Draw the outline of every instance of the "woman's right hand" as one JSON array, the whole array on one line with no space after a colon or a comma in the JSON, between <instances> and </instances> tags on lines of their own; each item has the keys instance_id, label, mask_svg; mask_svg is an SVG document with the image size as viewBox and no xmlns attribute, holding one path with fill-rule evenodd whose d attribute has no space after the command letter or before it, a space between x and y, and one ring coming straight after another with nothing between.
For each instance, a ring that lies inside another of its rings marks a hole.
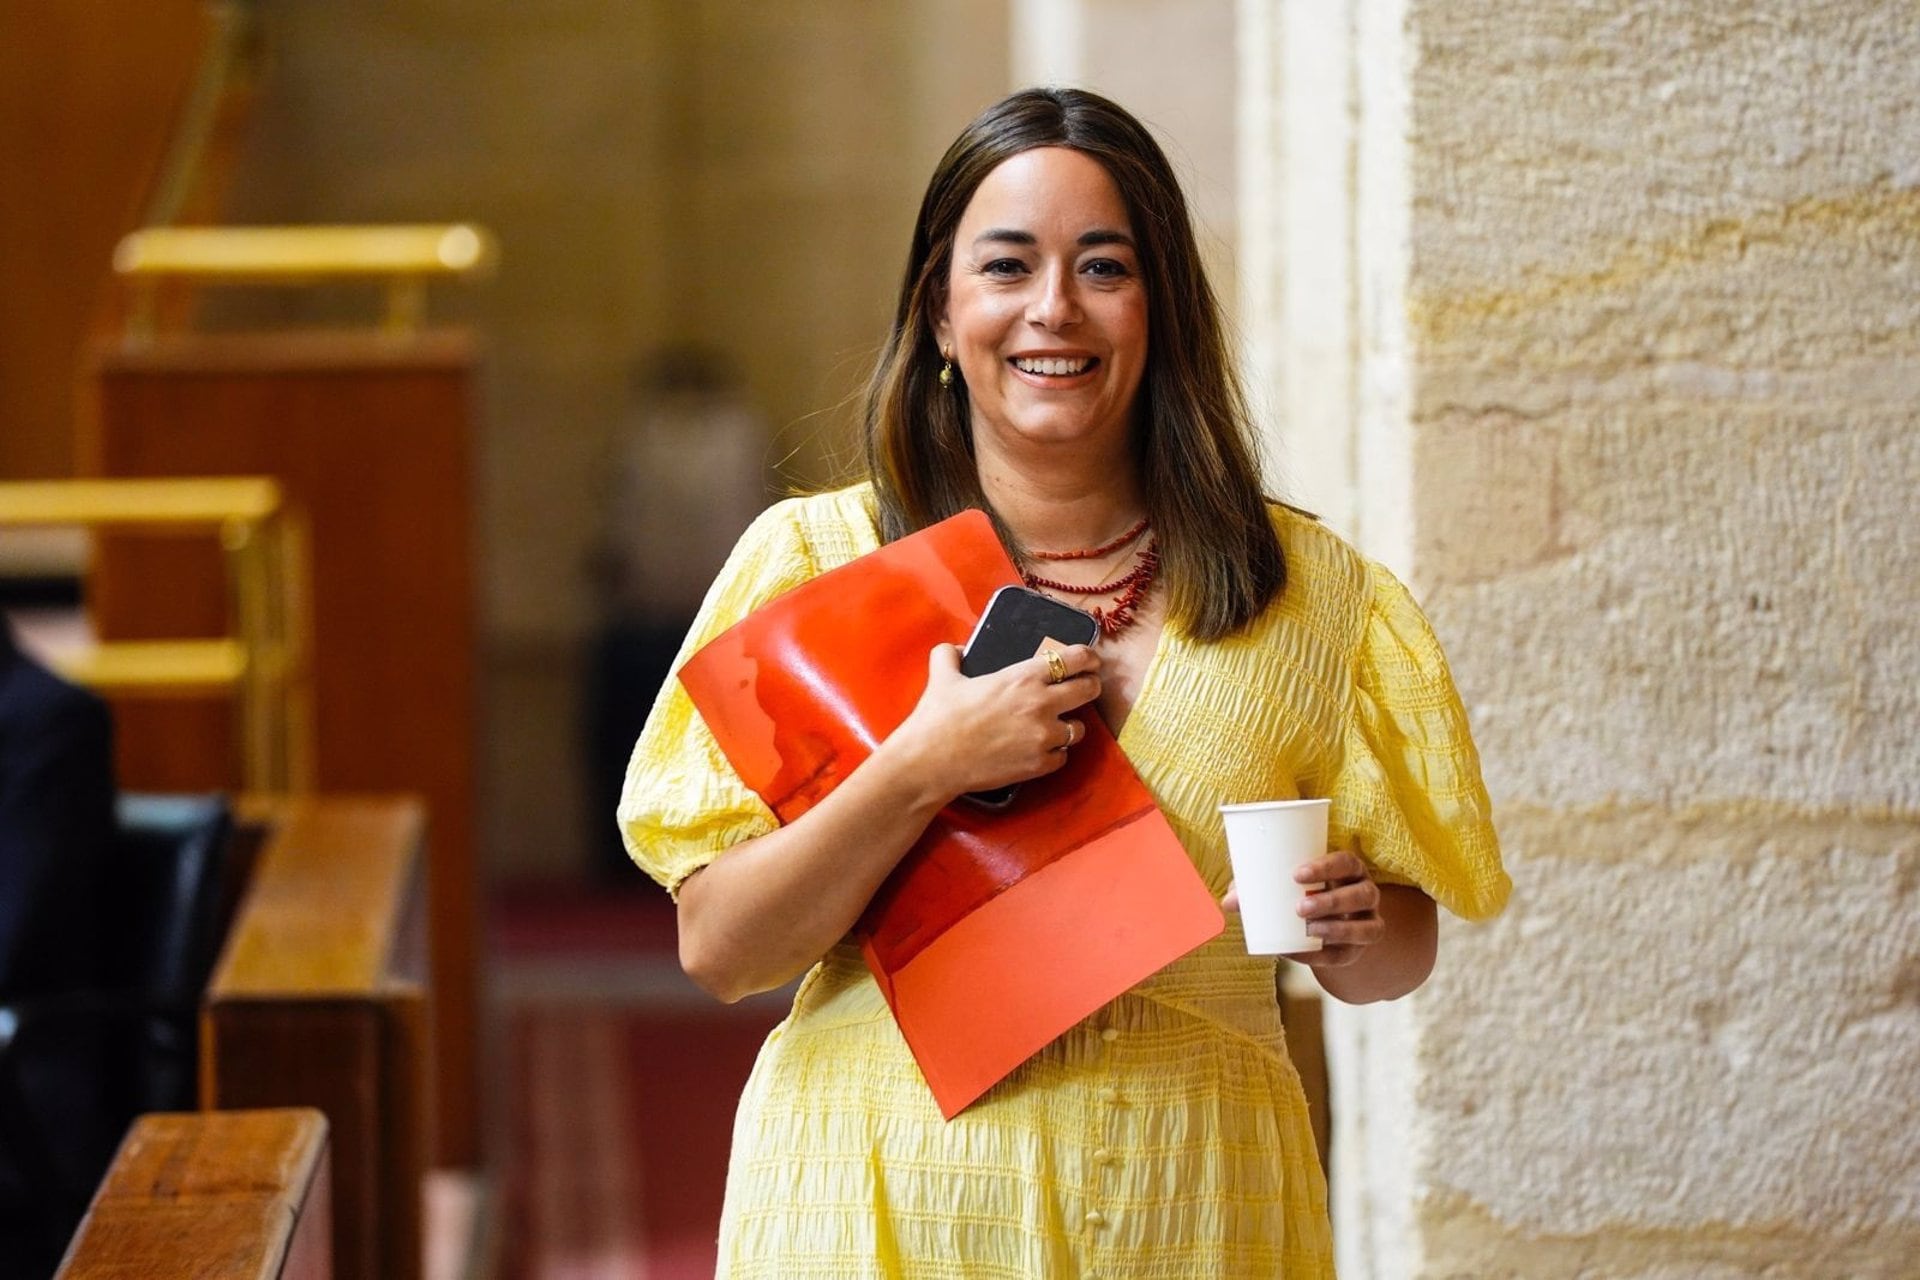
<instances>
[{"instance_id":1,"label":"woman's right hand","mask_svg":"<svg viewBox=\"0 0 1920 1280\"><path fill-rule=\"evenodd\" d=\"M950 798L969 792L988 790L1051 773L1065 763L1070 747L1085 738L1084 712L1075 716L1101 695L1101 658L1090 645L1051 646L1064 662L1065 677L1055 684L1045 652L987 675L972 677L961 674L959 649L943 643L930 651L928 683L916 706L882 748L905 755L926 783Z\"/></svg>"}]
</instances>

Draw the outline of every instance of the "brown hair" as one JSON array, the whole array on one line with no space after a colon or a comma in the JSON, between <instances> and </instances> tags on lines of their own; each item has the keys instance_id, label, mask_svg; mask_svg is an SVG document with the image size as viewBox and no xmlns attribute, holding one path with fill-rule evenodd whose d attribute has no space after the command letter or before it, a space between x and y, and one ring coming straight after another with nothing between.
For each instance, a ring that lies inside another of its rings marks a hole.
<instances>
[{"instance_id":1,"label":"brown hair","mask_svg":"<svg viewBox=\"0 0 1920 1280\"><path fill-rule=\"evenodd\" d=\"M888 542L974 506L992 512L978 481L965 385L940 386L932 320L944 303L956 229L977 188L989 173L1012 156L1039 147L1066 147L1089 155L1105 167L1127 206L1146 286L1149 340L1134 445L1144 499L1159 542L1171 619L1200 639L1217 639L1248 625L1285 586L1285 563L1260 484L1248 409L1236 378L1215 296L1206 279L1184 196L1164 153L1141 123L1113 102L1084 90L1046 88L1019 91L987 109L963 130L937 166L922 202L891 330L865 395L865 456L877 499L881 536ZM1020 551L1009 530L994 516L1004 542Z\"/></svg>"}]
</instances>

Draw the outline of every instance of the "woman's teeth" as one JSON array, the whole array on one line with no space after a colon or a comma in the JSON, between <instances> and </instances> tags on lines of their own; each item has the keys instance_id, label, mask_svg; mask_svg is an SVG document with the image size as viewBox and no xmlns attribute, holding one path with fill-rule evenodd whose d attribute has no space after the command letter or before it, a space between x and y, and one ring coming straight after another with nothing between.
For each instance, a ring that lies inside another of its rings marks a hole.
<instances>
[{"instance_id":1,"label":"woman's teeth","mask_svg":"<svg viewBox=\"0 0 1920 1280\"><path fill-rule=\"evenodd\" d=\"M1015 358L1012 363L1020 370L1028 373L1059 376L1079 374L1091 366L1092 358Z\"/></svg>"}]
</instances>

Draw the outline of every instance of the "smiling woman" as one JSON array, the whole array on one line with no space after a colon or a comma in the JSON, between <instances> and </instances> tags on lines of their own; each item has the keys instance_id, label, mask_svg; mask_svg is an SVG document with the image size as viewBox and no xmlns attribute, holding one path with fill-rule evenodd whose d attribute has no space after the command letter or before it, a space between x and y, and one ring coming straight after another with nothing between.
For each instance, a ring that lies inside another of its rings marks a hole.
<instances>
[{"instance_id":1,"label":"smiling woman","mask_svg":"<svg viewBox=\"0 0 1920 1280\"><path fill-rule=\"evenodd\" d=\"M965 129L938 166L923 200L893 325L866 399L868 482L776 505L741 540L682 649L682 660L745 615L820 574L967 508L986 510L1032 587L1075 603L1105 599L1101 637L968 679L951 644L934 647L914 710L833 791L783 827L743 783L677 683L664 692L635 750L620 813L630 852L677 897L681 963L700 986L729 1002L804 975L790 1015L763 1047L738 1114L720 1242L721 1276L1325 1276L1332 1273L1324 1178L1275 1001L1275 958L1248 954L1238 921L1057 1037L951 1121L943 1118L848 930L947 804L1060 769L1091 715L1103 719L1215 895L1231 888L1218 805L1250 800L1329 797L1331 850L1301 869L1312 964L1330 994L1354 1002L1397 997L1423 982L1435 956L1436 899L1465 916L1497 912L1507 889L1465 716L1426 621L1400 584L1312 520L1263 496L1246 414L1180 190L1163 153L1139 122L1111 102L1077 90L1028 90L996 104Z\"/></svg>"},{"instance_id":2,"label":"smiling woman","mask_svg":"<svg viewBox=\"0 0 1920 1280\"><path fill-rule=\"evenodd\" d=\"M1046 473L1052 455L1077 468L1090 453L1106 454L1114 476L1131 478L1133 411L1148 352L1148 303L1126 206L1104 166L1070 148L1048 147L1025 152L1000 165L981 183L959 226L943 304L933 327L942 351L953 351L970 402L976 463L983 472L1011 477ZM1129 506L1138 506L1137 494L1117 495Z\"/></svg>"}]
</instances>

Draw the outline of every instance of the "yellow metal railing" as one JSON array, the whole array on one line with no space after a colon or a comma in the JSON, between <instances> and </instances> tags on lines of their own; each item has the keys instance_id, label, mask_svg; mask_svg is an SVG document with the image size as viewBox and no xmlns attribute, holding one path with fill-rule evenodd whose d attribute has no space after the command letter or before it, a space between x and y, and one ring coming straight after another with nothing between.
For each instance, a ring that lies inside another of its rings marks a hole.
<instances>
[{"instance_id":1,"label":"yellow metal railing","mask_svg":"<svg viewBox=\"0 0 1920 1280\"><path fill-rule=\"evenodd\" d=\"M0 482L0 528L69 526L94 531L218 536L226 564L229 608L228 633L220 638L149 641L107 641L51 656L54 667L65 677L104 693L148 697L178 697L230 692L235 701L244 787L267 794L310 790L313 765L305 538L302 522L285 507L278 483L263 477L233 478Z\"/></svg>"},{"instance_id":2,"label":"yellow metal railing","mask_svg":"<svg viewBox=\"0 0 1920 1280\"><path fill-rule=\"evenodd\" d=\"M219 138L239 123L234 102L245 97L258 78L263 54L254 0L203 0L202 8L207 26L207 41L187 97L176 121L170 146L148 198L141 225L169 225L183 220L204 196L201 186L208 176L210 156L219 151Z\"/></svg>"},{"instance_id":3,"label":"yellow metal railing","mask_svg":"<svg viewBox=\"0 0 1920 1280\"><path fill-rule=\"evenodd\" d=\"M385 327L392 332L413 332L424 323L427 281L437 276L473 277L490 271L498 257L497 243L489 231L468 222L455 224L249 227L153 227L131 233L115 248L114 268L136 291L129 329L137 337L151 335L156 325L156 287L170 278L196 284L298 284L357 279L384 282L387 301Z\"/></svg>"}]
</instances>

